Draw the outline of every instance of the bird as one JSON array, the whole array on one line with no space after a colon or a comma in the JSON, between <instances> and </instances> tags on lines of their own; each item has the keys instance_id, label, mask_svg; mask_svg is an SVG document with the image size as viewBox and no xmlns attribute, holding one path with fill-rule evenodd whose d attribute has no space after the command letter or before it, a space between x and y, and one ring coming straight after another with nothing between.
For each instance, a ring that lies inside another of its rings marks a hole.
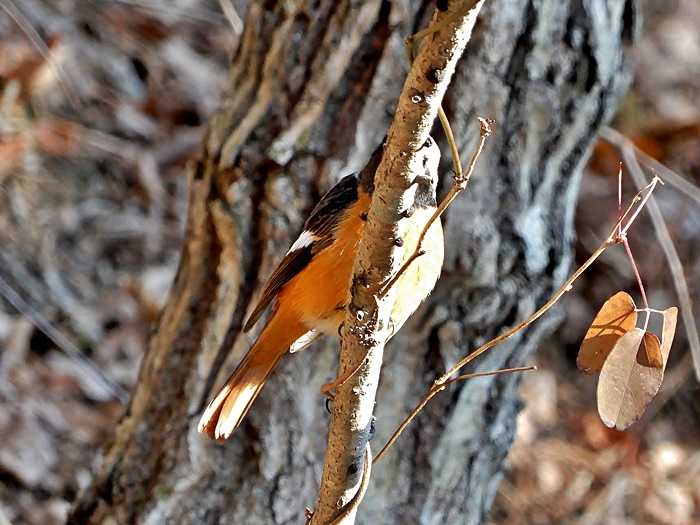
<instances>
[{"instance_id":1,"label":"bird","mask_svg":"<svg viewBox=\"0 0 700 525\"><path fill-rule=\"evenodd\" d=\"M374 189L374 176L382 157L384 146L383 142L375 150L361 172L343 177L321 198L305 222L301 233L270 276L243 329L246 333L258 322L268 307L272 305L271 314L257 339L221 389L204 411L198 425L198 431L217 441L228 439L240 425L275 367L286 353L299 351L322 335L336 335L344 318L346 305L349 298L355 254L364 230ZM389 338L396 333L434 288L442 269L444 246L442 225L439 216L426 231L421 247L423 254L412 262L393 284L396 299L390 315ZM429 137L417 151L422 157L423 170L414 179L415 192L413 204L408 207L401 220L408 221L403 237L404 263L415 252L422 233L436 209L436 190L438 178L439 149L433 138Z\"/></svg>"}]
</instances>

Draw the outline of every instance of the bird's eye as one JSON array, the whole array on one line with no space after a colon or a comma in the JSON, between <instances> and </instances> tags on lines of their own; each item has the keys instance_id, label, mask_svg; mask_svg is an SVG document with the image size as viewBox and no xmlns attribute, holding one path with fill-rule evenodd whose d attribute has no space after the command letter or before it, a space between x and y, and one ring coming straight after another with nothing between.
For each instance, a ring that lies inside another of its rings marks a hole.
<instances>
[{"instance_id":1,"label":"bird's eye","mask_svg":"<svg viewBox=\"0 0 700 525\"><path fill-rule=\"evenodd\" d=\"M432 146L433 142L432 138L430 137L428 137L425 142L424 141L423 147L428 147L428 148Z\"/></svg>"}]
</instances>

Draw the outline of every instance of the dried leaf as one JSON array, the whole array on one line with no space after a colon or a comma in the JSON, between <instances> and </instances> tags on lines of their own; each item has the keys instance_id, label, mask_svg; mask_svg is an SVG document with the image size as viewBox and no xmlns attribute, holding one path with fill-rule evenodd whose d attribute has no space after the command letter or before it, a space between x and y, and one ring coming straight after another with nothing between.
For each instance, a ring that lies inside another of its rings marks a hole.
<instances>
[{"instance_id":1,"label":"dried leaf","mask_svg":"<svg viewBox=\"0 0 700 525\"><path fill-rule=\"evenodd\" d=\"M55 119L44 119L38 122L34 130L34 136L40 148L47 154L62 157L72 157L77 156L80 152L80 128L75 124L67 120Z\"/></svg>"},{"instance_id":2,"label":"dried leaf","mask_svg":"<svg viewBox=\"0 0 700 525\"><path fill-rule=\"evenodd\" d=\"M7 176L13 174L22 161L26 148L26 138L22 135L18 135L10 137L0 138L0 182Z\"/></svg>"},{"instance_id":3,"label":"dried leaf","mask_svg":"<svg viewBox=\"0 0 700 525\"><path fill-rule=\"evenodd\" d=\"M663 321L661 347L660 350L662 355L664 368L666 366L670 352L671 347L674 337L677 323L678 309L677 307L670 307L663 312Z\"/></svg>"},{"instance_id":4,"label":"dried leaf","mask_svg":"<svg viewBox=\"0 0 700 525\"><path fill-rule=\"evenodd\" d=\"M625 430L639 418L658 391L663 378L663 368L656 368L639 364L637 357L645 332L639 328L635 328L619 338L602 367L597 390L598 412L605 425L618 430Z\"/></svg>"},{"instance_id":5,"label":"dried leaf","mask_svg":"<svg viewBox=\"0 0 700 525\"><path fill-rule=\"evenodd\" d=\"M637 316L635 303L630 295L625 292L620 291L605 302L591 324L581 345L577 359L577 367L587 373L600 371L606 359L615 345L622 336L636 326Z\"/></svg>"},{"instance_id":6,"label":"dried leaf","mask_svg":"<svg viewBox=\"0 0 700 525\"><path fill-rule=\"evenodd\" d=\"M663 368L664 362L658 338L655 334L649 332L645 332L641 346L637 354L637 361L640 365L655 368Z\"/></svg>"}]
</instances>

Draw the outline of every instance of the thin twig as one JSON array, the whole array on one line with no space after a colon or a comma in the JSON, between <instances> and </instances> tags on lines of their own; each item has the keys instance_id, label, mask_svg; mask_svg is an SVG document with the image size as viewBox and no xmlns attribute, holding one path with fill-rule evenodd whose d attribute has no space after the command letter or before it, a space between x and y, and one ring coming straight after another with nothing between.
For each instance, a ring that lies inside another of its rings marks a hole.
<instances>
[{"instance_id":1,"label":"thin twig","mask_svg":"<svg viewBox=\"0 0 700 525\"><path fill-rule=\"evenodd\" d=\"M650 317L650 308L641 276L634 257L631 250L627 237L624 235L622 242L623 245L637 282L646 312L643 330L647 330Z\"/></svg>"},{"instance_id":2,"label":"thin twig","mask_svg":"<svg viewBox=\"0 0 700 525\"><path fill-rule=\"evenodd\" d=\"M596 250L567 280L547 302L529 317L512 328L481 346L466 356L436 380L435 384L439 385L447 382L452 375L491 348L525 328L538 319L545 313L566 293L571 290L573 284L598 258L606 249L615 244L609 237Z\"/></svg>"},{"instance_id":3,"label":"thin twig","mask_svg":"<svg viewBox=\"0 0 700 525\"><path fill-rule=\"evenodd\" d=\"M651 308L635 308L634 312L641 313L653 313L661 315L665 315L667 313L663 310Z\"/></svg>"},{"instance_id":4,"label":"thin twig","mask_svg":"<svg viewBox=\"0 0 700 525\"><path fill-rule=\"evenodd\" d=\"M628 139L615 129L608 127L604 127L601 132L601 137L608 142L621 150L628 146L633 148L637 159L641 159L642 163L662 176L663 180L699 204L700 204L700 188L638 148Z\"/></svg>"},{"instance_id":5,"label":"thin twig","mask_svg":"<svg viewBox=\"0 0 700 525\"><path fill-rule=\"evenodd\" d=\"M449 145L451 153L453 167L455 171L455 177L461 180L463 176L462 173L462 166L459 151L456 142L449 120L446 115L444 110L441 105L438 109L438 116Z\"/></svg>"},{"instance_id":6,"label":"thin twig","mask_svg":"<svg viewBox=\"0 0 700 525\"><path fill-rule=\"evenodd\" d=\"M480 138L475 151L472 156L469 165L465 174L461 174L461 166L455 175L452 187L425 225L420 235L414 251L392 278L382 289L380 293L383 297L399 279L415 260L425 254L423 244L428 231L435 221L440 217L459 194L467 186L486 141L492 132L493 121L479 117L480 127ZM449 130L448 139L454 143L454 138L451 134L449 123L445 117L446 130ZM459 160L459 156L455 157L453 152L453 158L456 159L455 164L457 167Z\"/></svg>"},{"instance_id":7,"label":"thin twig","mask_svg":"<svg viewBox=\"0 0 700 525\"><path fill-rule=\"evenodd\" d=\"M608 248L621 242L620 237L620 231L626 232L637 217L640 209L646 205L659 180L655 178L635 195L625 212L619 217L607 238L595 251L565 282L544 305L522 322L481 346L466 356L436 380L419 404L410 412L375 458L375 463L394 442L417 415L434 396L460 377L474 377L468 374L451 378L455 373L488 350L520 331L538 319L545 313L566 293L572 289L572 285L600 256ZM621 224L631 212L632 216L621 230Z\"/></svg>"},{"instance_id":8,"label":"thin twig","mask_svg":"<svg viewBox=\"0 0 700 525\"><path fill-rule=\"evenodd\" d=\"M451 379L445 383L439 384L433 384L429 391L425 395L421 401L404 420L398 428L394 432L387 442L375 457L374 465L382 458L386 451L390 448L413 419L432 398L440 392L446 389L451 384L476 378L505 374L509 373L524 372L537 370L537 366L527 366L525 367L518 367L502 369L492 371L478 372L460 375Z\"/></svg>"},{"instance_id":9,"label":"thin twig","mask_svg":"<svg viewBox=\"0 0 700 525\"><path fill-rule=\"evenodd\" d=\"M617 190L618 190L617 196L618 200L618 236L621 236L622 209L622 162L619 163L618 178L618 186Z\"/></svg>"},{"instance_id":10,"label":"thin twig","mask_svg":"<svg viewBox=\"0 0 700 525\"><path fill-rule=\"evenodd\" d=\"M436 380L437 384L445 383L452 375L489 349L512 336L538 319L552 307L566 292L570 291L573 284L587 268L591 266L606 249L619 242L618 237L621 223L632 211L632 216L622 229L624 235L636 218L641 208L645 206L659 179L655 179L634 196L630 205L622 216L616 223L608 237L584 263L574 272L548 301L528 318L509 330L481 346L461 360L443 375Z\"/></svg>"},{"instance_id":11,"label":"thin twig","mask_svg":"<svg viewBox=\"0 0 700 525\"><path fill-rule=\"evenodd\" d=\"M657 238L667 260L680 305L680 312L684 323L693 360L696 377L700 381L700 339L694 315L692 300L681 261L661 211L656 201L651 199L648 208ZM637 161L631 144L625 143L621 149L625 161L629 168L632 179L637 186L645 185L645 177L641 167Z\"/></svg>"},{"instance_id":12,"label":"thin twig","mask_svg":"<svg viewBox=\"0 0 700 525\"><path fill-rule=\"evenodd\" d=\"M661 179L655 176L650 183L641 189L635 199L641 196L641 201L638 207L635 208L630 219L628 220L626 225L622 229L619 235L624 237L638 215L645 206L647 202L651 197L656 184L661 182ZM624 218L631 211L631 206L624 215Z\"/></svg>"}]
</instances>

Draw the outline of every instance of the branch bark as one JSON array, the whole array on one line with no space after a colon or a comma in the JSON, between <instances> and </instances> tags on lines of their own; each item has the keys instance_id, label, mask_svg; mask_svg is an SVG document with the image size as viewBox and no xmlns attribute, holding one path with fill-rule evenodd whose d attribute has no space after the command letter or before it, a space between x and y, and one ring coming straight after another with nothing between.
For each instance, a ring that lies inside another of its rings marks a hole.
<instances>
[{"instance_id":1,"label":"branch bark","mask_svg":"<svg viewBox=\"0 0 700 525\"><path fill-rule=\"evenodd\" d=\"M412 203L412 187L415 176L423 170L426 162L438 162L427 157L435 153L429 148L421 149L427 139L456 66L468 41L484 0L474 2L452 1L445 12L436 11L423 44L411 68L401 93L382 159L375 176L375 188L366 226L356 254L351 291L353 298L349 301L341 336L341 348L338 372L340 378L358 369L352 378L339 386L334 401L329 428L328 442L318 504L311 521L312 525L331 522L356 495L360 485L361 461L368 455L373 413L383 354L394 298L393 287L382 294L383 287L397 270L403 258L401 238L407 222L401 220L405 211ZM351 511L344 514L341 523L354 523L357 505Z\"/></svg>"}]
</instances>

